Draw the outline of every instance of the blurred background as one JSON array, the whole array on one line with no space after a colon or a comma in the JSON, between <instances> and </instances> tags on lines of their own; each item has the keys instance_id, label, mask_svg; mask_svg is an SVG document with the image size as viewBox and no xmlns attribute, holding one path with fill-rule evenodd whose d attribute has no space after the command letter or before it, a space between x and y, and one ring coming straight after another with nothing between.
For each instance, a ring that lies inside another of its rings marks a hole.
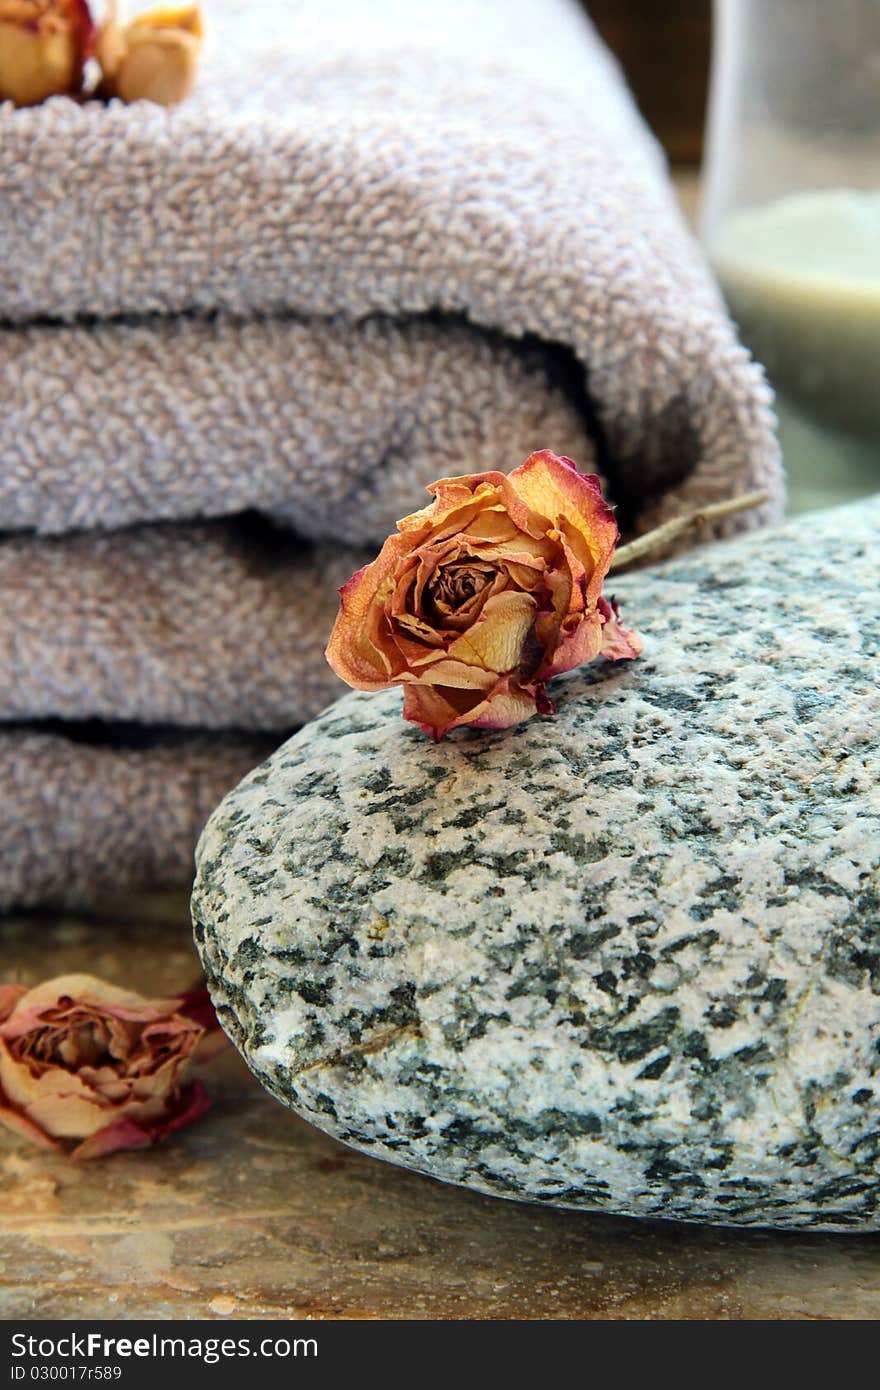
<instances>
[{"instance_id":1,"label":"blurred background","mask_svg":"<svg viewBox=\"0 0 880 1390\"><path fill-rule=\"evenodd\" d=\"M584 5L605 40L622 64L643 114L663 144L672 163L695 170L701 160L708 88L711 35L711 0L592 0Z\"/></svg>"},{"instance_id":2,"label":"blurred background","mask_svg":"<svg viewBox=\"0 0 880 1390\"><path fill-rule=\"evenodd\" d=\"M880 336L880 0L666 0L593 0L584 6L621 63L643 114L667 151L682 207L700 235L744 342L765 367L774 390L792 513L866 497L880 486L880 401L876 383Z\"/></svg>"}]
</instances>

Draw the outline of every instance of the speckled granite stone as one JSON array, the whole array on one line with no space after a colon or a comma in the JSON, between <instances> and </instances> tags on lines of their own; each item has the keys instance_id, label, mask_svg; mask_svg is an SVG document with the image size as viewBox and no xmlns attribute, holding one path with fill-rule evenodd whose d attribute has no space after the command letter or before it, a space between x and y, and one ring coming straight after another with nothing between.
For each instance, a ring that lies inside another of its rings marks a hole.
<instances>
[{"instance_id":1,"label":"speckled granite stone","mask_svg":"<svg viewBox=\"0 0 880 1390\"><path fill-rule=\"evenodd\" d=\"M399 694L346 696L247 778L217 809L200 842L194 912L197 938L222 1020L259 1078L275 1095L333 1135L377 1156L494 1194L634 1215L825 1230L880 1228L880 695L878 689L880 499L712 548L614 582L626 616L645 636L645 657L624 667L597 665L556 682L558 715L500 735L461 732L436 748L398 718Z\"/></svg>"}]
</instances>

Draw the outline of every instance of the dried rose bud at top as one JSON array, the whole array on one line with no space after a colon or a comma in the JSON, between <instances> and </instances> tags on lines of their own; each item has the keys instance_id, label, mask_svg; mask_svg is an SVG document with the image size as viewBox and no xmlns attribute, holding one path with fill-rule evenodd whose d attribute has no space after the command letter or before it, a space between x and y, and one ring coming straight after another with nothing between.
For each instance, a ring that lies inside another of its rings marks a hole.
<instances>
[{"instance_id":1,"label":"dried rose bud at top","mask_svg":"<svg viewBox=\"0 0 880 1390\"><path fill-rule=\"evenodd\" d=\"M537 713L554 712L545 690L548 679L602 655L615 660L637 657L642 646L635 634L622 628L601 590L619 534L596 477L580 474L570 460L542 450L508 475L495 472L441 479L429 488L436 498L428 507L402 520L376 560L357 573L341 590L341 608L326 652L337 675L357 689L375 690L404 685L404 715L436 739L459 725L498 729L516 724Z\"/></svg>"},{"instance_id":2,"label":"dried rose bud at top","mask_svg":"<svg viewBox=\"0 0 880 1390\"><path fill-rule=\"evenodd\" d=\"M143 99L165 106L177 104L186 98L193 88L203 33L201 11L198 5L163 7L142 13L126 26L121 25L113 14L102 27L97 42L97 54L103 73L101 92L103 96L115 96L127 103Z\"/></svg>"},{"instance_id":3,"label":"dried rose bud at top","mask_svg":"<svg viewBox=\"0 0 880 1390\"><path fill-rule=\"evenodd\" d=\"M90 52L94 29L86 0L0 0L0 101L10 100L17 106L33 106L53 95L77 93L82 86L84 64Z\"/></svg>"}]
</instances>

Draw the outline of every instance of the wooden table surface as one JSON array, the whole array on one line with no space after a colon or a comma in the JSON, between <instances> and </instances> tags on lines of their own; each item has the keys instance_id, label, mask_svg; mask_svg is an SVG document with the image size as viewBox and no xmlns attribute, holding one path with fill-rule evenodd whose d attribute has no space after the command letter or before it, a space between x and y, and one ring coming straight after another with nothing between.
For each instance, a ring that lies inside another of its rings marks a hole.
<instances>
[{"instance_id":1,"label":"wooden table surface","mask_svg":"<svg viewBox=\"0 0 880 1390\"><path fill-rule=\"evenodd\" d=\"M153 1150L125 1153L81 1167L4 1135L0 1139L0 1318L128 1318L211 1317L627 1319L880 1318L880 1236L802 1236L613 1219L496 1200L450 1187L347 1150L290 1114L260 1089L230 1048L204 1070L216 1104L204 1119ZM198 969L183 902L145 904L139 920L84 921L72 918L29 916L0 921L1 973L31 983L60 971L85 970L148 992L173 993L195 981Z\"/></svg>"}]
</instances>

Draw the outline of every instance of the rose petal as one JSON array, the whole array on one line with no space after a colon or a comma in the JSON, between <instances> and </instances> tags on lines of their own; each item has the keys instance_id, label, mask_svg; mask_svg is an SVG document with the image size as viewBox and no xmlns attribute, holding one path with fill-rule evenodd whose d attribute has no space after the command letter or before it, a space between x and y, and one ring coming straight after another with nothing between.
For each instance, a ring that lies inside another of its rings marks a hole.
<instances>
[{"instance_id":1,"label":"rose petal","mask_svg":"<svg viewBox=\"0 0 880 1390\"><path fill-rule=\"evenodd\" d=\"M86 1100L91 1096L89 1088L74 1075L57 1066L47 1066L37 1069L29 1065L27 1058L19 1061L8 1044L0 1037L0 1090L10 1105L17 1109L25 1109L34 1101L48 1094L55 1094L60 1087L65 1094L75 1094Z\"/></svg>"},{"instance_id":2,"label":"rose petal","mask_svg":"<svg viewBox=\"0 0 880 1390\"><path fill-rule=\"evenodd\" d=\"M197 37L201 37L203 33L201 12L199 4L159 5L149 10L141 11L131 22L128 29L133 30L142 26L148 29L175 29L190 33Z\"/></svg>"},{"instance_id":3,"label":"rose petal","mask_svg":"<svg viewBox=\"0 0 880 1390\"><path fill-rule=\"evenodd\" d=\"M488 693L497 685L498 675L479 666L470 665L445 657L421 670L417 676L409 675L409 681L421 685L446 687L453 690L467 690Z\"/></svg>"},{"instance_id":4,"label":"rose petal","mask_svg":"<svg viewBox=\"0 0 880 1390\"><path fill-rule=\"evenodd\" d=\"M435 502L429 507L397 524L401 530L417 518L429 520L432 543L460 533L467 533L471 524L479 525L476 519L492 512L509 517L519 532L539 538L543 535L543 529L536 521L532 511L521 499L512 486L509 477L499 472L488 472L481 474L443 478L429 486L428 491L435 494Z\"/></svg>"},{"instance_id":5,"label":"rose petal","mask_svg":"<svg viewBox=\"0 0 880 1390\"><path fill-rule=\"evenodd\" d=\"M208 1031L219 1026L214 1006L206 986L202 984L194 987L187 991L178 999L176 1012Z\"/></svg>"},{"instance_id":6,"label":"rose petal","mask_svg":"<svg viewBox=\"0 0 880 1390\"><path fill-rule=\"evenodd\" d=\"M497 550L505 549L523 537L513 520L505 511L495 506L477 513L469 524L465 533L467 545L480 546L484 545Z\"/></svg>"},{"instance_id":7,"label":"rose petal","mask_svg":"<svg viewBox=\"0 0 880 1390\"><path fill-rule=\"evenodd\" d=\"M486 603L480 619L470 631L462 634L448 647L448 654L453 660L501 674L514 670L518 665L523 644L532 626L536 606L534 598L529 594L516 591L507 591L495 596Z\"/></svg>"},{"instance_id":8,"label":"rose petal","mask_svg":"<svg viewBox=\"0 0 880 1390\"><path fill-rule=\"evenodd\" d=\"M574 542L573 531L585 543L592 561L587 597L595 600L608 569L619 534L612 510L602 496L600 480L594 475L580 474L571 460L545 450L533 454L509 475L510 484L525 504L548 519L552 526L561 529L570 543Z\"/></svg>"},{"instance_id":9,"label":"rose petal","mask_svg":"<svg viewBox=\"0 0 880 1390\"><path fill-rule=\"evenodd\" d=\"M502 489L506 482L505 475L498 473L488 473L469 477L440 479L428 488L435 500L426 508L397 523L401 532L412 531L417 526L428 525L431 543L435 545L449 538L462 534L477 517L494 508L503 513Z\"/></svg>"},{"instance_id":10,"label":"rose petal","mask_svg":"<svg viewBox=\"0 0 880 1390\"><path fill-rule=\"evenodd\" d=\"M150 999L87 974L70 974L52 979L40 984L22 995L7 1018L0 1026L0 1037L12 1040L43 1024L46 1012L59 1007L59 1003L64 1000L75 1001L75 1008L82 1012L93 1010L129 1021L146 1022L174 1013L178 1003L178 999Z\"/></svg>"},{"instance_id":11,"label":"rose petal","mask_svg":"<svg viewBox=\"0 0 880 1390\"><path fill-rule=\"evenodd\" d=\"M142 1051L154 1052L158 1049L186 1055L194 1048L202 1034L203 1030L200 1024L175 1012L169 1017L157 1020L145 1025L141 1030L139 1046Z\"/></svg>"},{"instance_id":12,"label":"rose petal","mask_svg":"<svg viewBox=\"0 0 880 1390\"><path fill-rule=\"evenodd\" d=\"M18 1112L4 1105L0 1094L0 1124L19 1136L36 1144L45 1149L56 1150L61 1148L60 1142L47 1134L37 1125Z\"/></svg>"},{"instance_id":13,"label":"rose petal","mask_svg":"<svg viewBox=\"0 0 880 1390\"><path fill-rule=\"evenodd\" d=\"M528 566L534 568L543 569L553 562L557 547L555 543L542 536L532 536L518 530L512 540L505 543L489 544L473 538L468 534L462 538L465 550L475 557L497 564L509 562Z\"/></svg>"},{"instance_id":14,"label":"rose petal","mask_svg":"<svg viewBox=\"0 0 880 1390\"><path fill-rule=\"evenodd\" d=\"M546 681L557 675L591 661L600 653L602 638L602 623L598 612L579 616L569 627L563 623L561 636L550 659L541 665L536 674L536 679Z\"/></svg>"},{"instance_id":15,"label":"rose petal","mask_svg":"<svg viewBox=\"0 0 880 1390\"><path fill-rule=\"evenodd\" d=\"M412 544L406 536L389 536L376 560L359 570L340 590L341 604L325 654L330 665L343 680L359 689L381 690L395 683L402 666L393 662L387 650L389 643L380 630L385 618L383 605L393 592L396 567L408 554Z\"/></svg>"},{"instance_id":16,"label":"rose petal","mask_svg":"<svg viewBox=\"0 0 880 1390\"><path fill-rule=\"evenodd\" d=\"M27 992L25 986L9 984L2 984L0 988L0 1024L8 1017L17 1003Z\"/></svg>"},{"instance_id":17,"label":"rose petal","mask_svg":"<svg viewBox=\"0 0 880 1390\"><path fill-rule=\"evenodd\" d=\"M479 692L464 692L443 687L415 684L411 684L404 687L403 718L416 724L437 743L462 717L466 718L475 707L484 702ZM458 699L464 695L463 703Z\"/></svg>"},{"instance_id":18,"label":"rose petal","mask_svg":"<svg viewBox=\"0 0 880 1390\"><path fill-rule=\"evenodd\" d=\"M97 1095L101 1102L109 1106L123 1102L130 1097L132 1086L130 1078L121 1078L111 1066L97 1068L81 1067L78 1073L79 1077L89 1089Z\"/></svg>"},{"instance_id":19,"label":"rose petal","mask_svg":"<svg viewBox=\"0 0 880 1390\"><path fill-rule=\"evenodd\" d=\"M403 566L399 567L399 577L391 605L391 610L396 621L414 632L419 625L429 642L440 640L440 633L452 619L458 625L466 612L475 620L489 596L504 586L504 575L500 574L494 560L484 560L481 550L473 550L465 543L466 537L438 546L423 546L412 556L418 566L412 574L406 573ZM454 615L448 614L442 616L435 600L435 622L428 623L420 614L424 611L425 591L439 570L451 565L479 568L485 583Z\"/></svg>"},{"instance_id":20,"label":"rose petal","mask_svg":"<svg viewBox=\"0 0 880 1390\"><path fill-rule=\"evenodd\" d=\"M97 1131L107 1123L107 1114L113 1107L95 1092L79 1093L75 1090L65 1091L60 1084L45 1088L43 1093L36 1095L26 1106L16 1102L19 1113L39 1127L45 1133L56 1138L81 1138ZM59 1071L52 1079L68 1075Z\"/></svg>"},{"instance_id":21,"label":"rose petal","mask_svg":"<svg viewBox=\"0 0 880 1390\"><path fill-rule=\"evenodd\" d=\"M102 71L101 96L119 96L125 102L147 99L164 106L174 105L184 99L192 88L202 35L200 6L196 5L164 6L138 14L129 25L122 26L112 14L102 27L98 40L97 53Z\"/></svg>"},{"instance_id":22,"label":"rose petal","mask_svg":"<svg viewBox=\"0 0 880 1390\"><path fill-rule=\"evenodd\" d=\"M398 682L406 681L413 673L418 675L422 668L446 658L445 637L438 636L437 645L429 645L415 636L410 638L408 634L410 630L408 626L394 633L393 641L396 648L408 669L404 669L398 678Z\"/></svg>"},{"instance_id":23,"label":"rose petal","mask_svg":"<svg viewBox=\"0 0 880 1390\"><path fill-rule=\"evenodd\" d=\"M625 660L637 658L643 652L643 644L636 631L623 628L615 617L602 627L600 654L608 660Z\"/></svg>"},{"instance_id":24,"label":"rose petal","mask_svg":"<svg viewBox=\"0 0 880 1390\"><path fill-rule=\"evenodd\" d=\"M500 730L513 727L527 720L538 712L535 695L507 680L499 684L494 694L480 707L474 711L473 716L466 721L469 727L491 730Z\"/></svg>"},{"instance_id":25,"label":"rose petal","mask_svg":"<svg viewBox=\"0 0 880 1390\"><path fill-rule=\"evenodd\" d=\"M537 559L531 561L527 563L523 557L518 556L514 558L504 557L500 562L511 582L518 588L527 592L533 590L544 581L546 572L544 563Z\"/></svg>"},{"instance_id":26,"label":"rose petal","mask_svg":"<svg viewBox=\"0 0 880 1390\"><path fill-rule=\"evenodd\" d=\"M148 1147L157 1143L199 1118L210 1108L212 1101L204 1086L199 1082L194 1082L183 1091L173 1111L155 1122L137 1123L126 1116L119 1117L79 1145L71 1154L72 1161L83 1161L105 1156L118 1150Z\"/></svg>"},{"instance_id":27,"label":"rose petal","mask_svg":"<svg viewBox=\"0 0 880 1390\"><path fill-rule=\"evenodd\" d=\"M70 1154L71 1161L80 1161L103 1157L120 1150L150 1147L153 1142L148 1131L124 1115L118 1117L79 1144Z\"/></svg>"},{"instance_id":28,"label":"rose petal","mask_svg":"<svg viewBox=\"0 0 880 1390\"><path fill-rule=\"evenodd\" d=\"M0 5L0 102L9 99L19 106L37 105L51 95L77 92L81 88L84 63L90 52L94 36L94 29L86 0L56 0L53 4L24 13L13 5Z\"/></svg>"},{"instance_id":29,"label":"rose petal","mask_svg":"<svg viewBox=\"0 0 880 1390\"><path fill-rule=\"evenodd\" d=\"M514 685L506 675L496 682L488 696L481 699L462 699L463 692L453 688L413 684L405 686L403 714L408 721L415 723L435 741L439 741L445 734L458 727L497 729L512 727L536 713L535 699L530 693Z\"/></svg>"},{"instance_id":30,"label":"rose petal","mask_svg":"<svg viewBox=\"0 0 880 1390\"><path fill-rule=\"evenodd\" d=\"M0 1038L0 1087L9 1105L46 1133L59 1138L83 1138L106 1126L110 1114L123 1110L133 1119L154 1119L164 1112L169 1098L177 1088L182 1070L204 1033L199 1024L174 1017L165 1024L155 1024L144 1030L146 1040L139 1059L132 1058L133 1072L116 1072L110 1067L97 1069L85 1067L73 1072L61 1066L47 1066L37 1073L13 1053L14 1044ZM145 1069L138 1075L137 1067Z\"/></svg>"}]
</instances>

